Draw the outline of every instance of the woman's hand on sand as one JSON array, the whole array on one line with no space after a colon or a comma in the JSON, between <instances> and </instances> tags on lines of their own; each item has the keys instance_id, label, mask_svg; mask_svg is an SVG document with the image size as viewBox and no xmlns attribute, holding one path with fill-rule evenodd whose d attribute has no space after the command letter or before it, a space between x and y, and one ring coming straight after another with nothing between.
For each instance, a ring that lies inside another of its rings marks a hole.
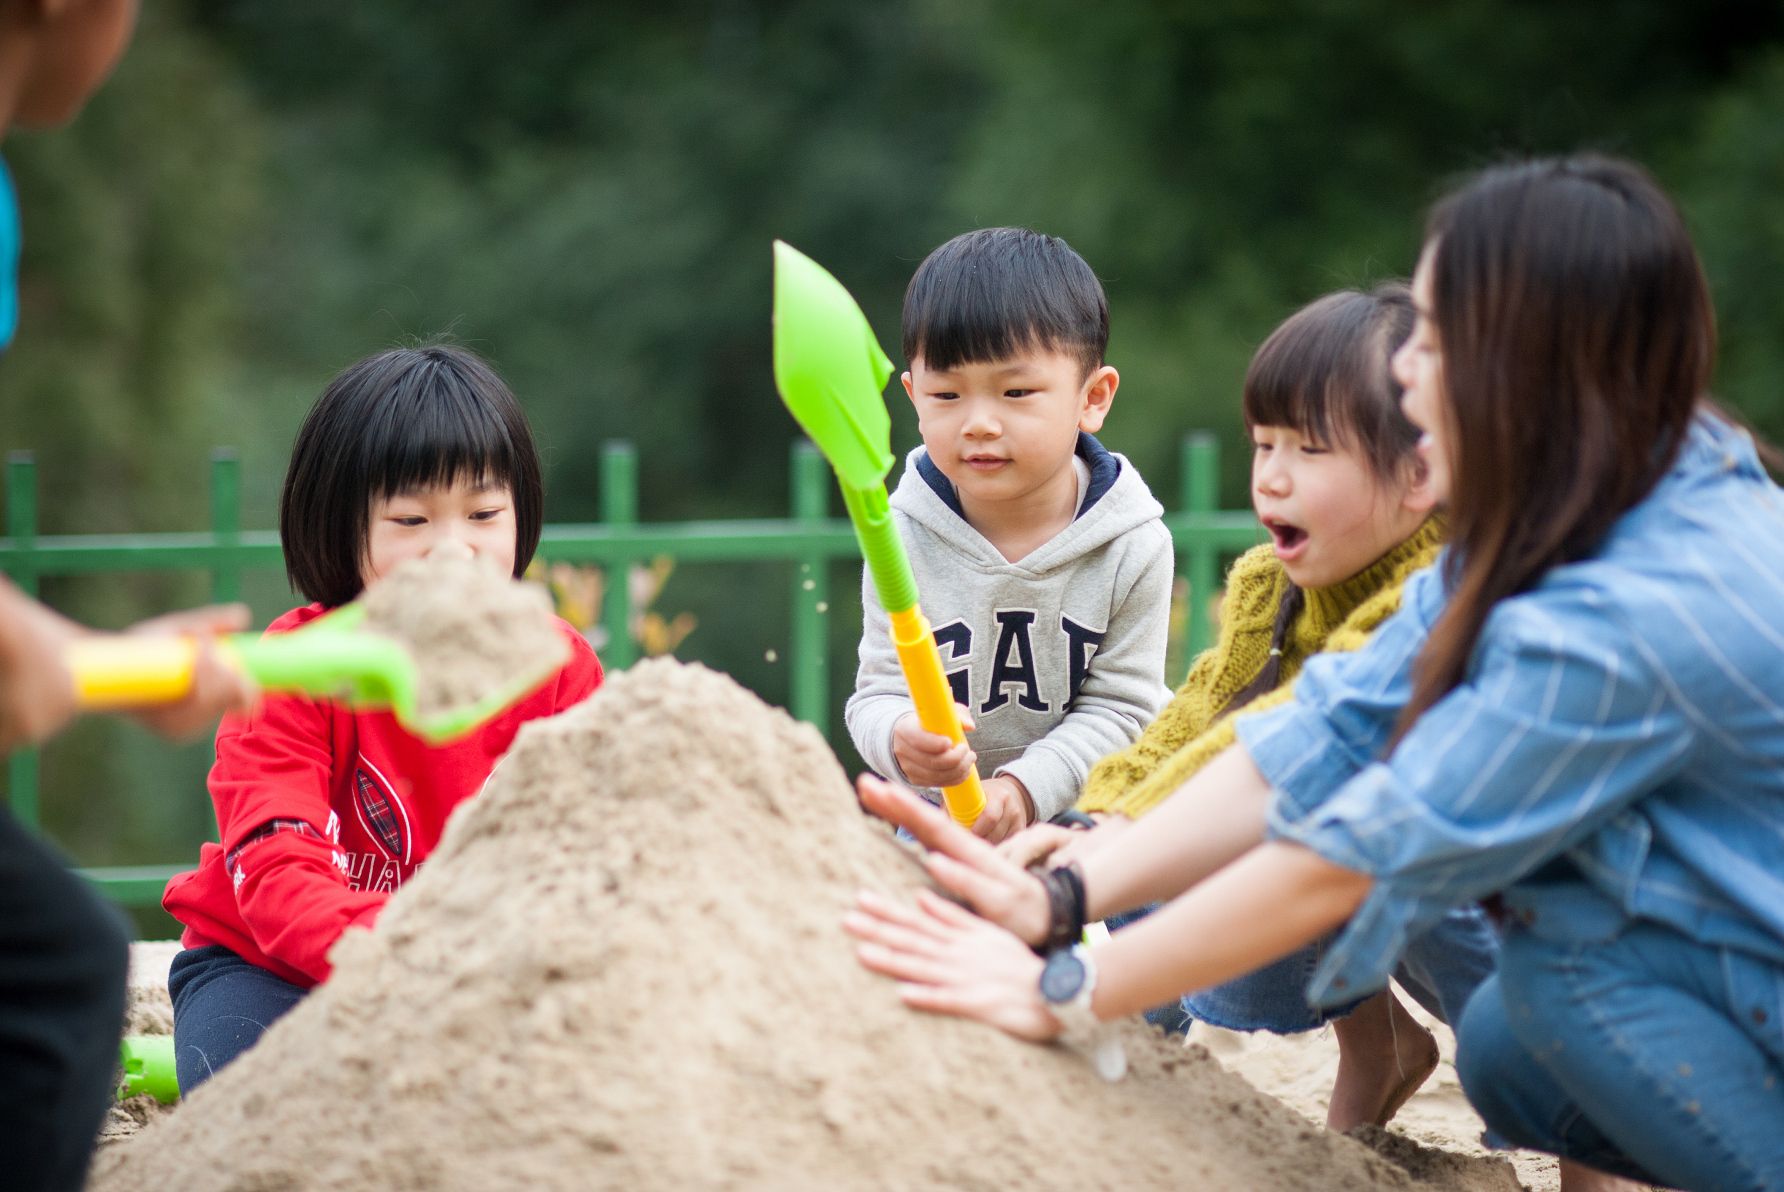
<instances>
[{"instance_id":1,"label":"woman's hand on sand","mask_svg":"<svg viewBox=\"0 0 1784 1192\"><path fill-rule=\"evenodd\" d=\"M906 906L868 891L860 892L857 909L845 916L844 927L859 940L857 955L864 967L898 981L900 998L912 1008L981 1021L1022 1039L1044 1041L1056 1037L1062 1029L1039 995L1039 978L1044 962L1016 936L926 890L918 892L916 906Z\"/></svg>"},{"instance_id":2,"label":"woman's hand on sand","mask_svg":"<svg viewBox=\"0 0 1784 1192\"><path fill-rule=\"evenodd\" d=\"M1037 876L999 856L993 846L952 821L948 815L910 791L865 773L856 783L861 802L868 811L909 832L928 849L924 867L940 887L964 901L977 914L1029 944L1038 944L1047 936L1051 913L1048 897Z\"/></svg>"}]
</instances>

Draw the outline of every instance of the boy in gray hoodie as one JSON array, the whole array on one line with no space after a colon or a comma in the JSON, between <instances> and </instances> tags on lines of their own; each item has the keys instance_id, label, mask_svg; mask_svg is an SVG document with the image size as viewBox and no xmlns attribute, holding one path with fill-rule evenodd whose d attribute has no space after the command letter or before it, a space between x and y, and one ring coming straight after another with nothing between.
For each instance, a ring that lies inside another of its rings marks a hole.
<instances>
[{"instance_id":1,"label":"boy in gray hoodie","mask_svg":"<svg viewBox=\"0 0 1784 1192\"><path fill-rule=\"evenodd\" d=\"M994 228L962 234L933 251L920 266L907 289L903 314L904 386L917 412L923 445L911 452L890 504L969 737L961 746L920 728L871 579L863 576L864 626L856 689L846 705L846 724L861 755L880 774L924 788L931 799L978 763L987 802L972 830L993 842L1072 806L1093 762L1132 743L1170 697L1163 674L1174 556L1160 506L1130 463L1092 437L1107 416L1120 377L1103 359L1109 328L1104 290L1086 263L1064 241L1024 229Z\"/></svg>"}]
</instances>

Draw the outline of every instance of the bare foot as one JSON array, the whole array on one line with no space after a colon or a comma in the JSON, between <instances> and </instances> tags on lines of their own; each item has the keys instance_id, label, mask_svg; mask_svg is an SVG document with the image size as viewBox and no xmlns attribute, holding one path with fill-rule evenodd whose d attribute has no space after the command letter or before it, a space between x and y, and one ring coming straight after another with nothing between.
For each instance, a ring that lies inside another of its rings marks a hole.
<instances>
[{"instance_id":1,"label":"bare foot","mask_svg":"<svg viewBox=\"0 0 1784 1192\"><path fill-rule=\"evenodd\" d=\"M1559 1162L1560 1192L1651 1192L1651 1185L1602 1172L1580 1163L1563 1158Z\"/></svg>"},{"instance_id":2,"label":"bare foot","mask_svg":"<svg viewBox=\"0 0 1784 1192\"><path fill-rule=\"evenodd\" d=\"M1389 988L1369 999L1350 1014L1334 1023L1339 1049L1339 1064L1327 1117L1327 1127L1341 1133L1365 1124L1385 1126L1435 1070L1440 1053L1433 1035L1416 1021Z\"/></svg>"}]
</instances>

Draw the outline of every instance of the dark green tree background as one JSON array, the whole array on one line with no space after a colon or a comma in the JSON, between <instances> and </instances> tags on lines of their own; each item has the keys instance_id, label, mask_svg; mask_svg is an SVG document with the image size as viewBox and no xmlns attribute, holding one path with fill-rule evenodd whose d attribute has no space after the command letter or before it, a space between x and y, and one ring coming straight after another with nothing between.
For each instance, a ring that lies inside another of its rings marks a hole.
<instances>
[{"instance_id":1,"label":"dark green tree background","mask_svg":"<svg viewBox=\"0 0 1784 1192\"><path fill-rule=\"evenodd\" d=\"M204 459L214 443L242 450L249 524L269 527L290 434L329 374L360 355L405 338L447 332L495 360L529 408L546 456L551 520L593 518L598 444L627 437L641 450L646 519L782 513L791 425L772 395L768 332L770 239L783 236L824 262L855 291L891 349L908 272L940 240L973 226L1022 223L1067 237L1106 280L1123 389L1105 437L1170 494L1178 436L1204 426L1223 436L1226 505L1245 501L1237 390L1250 351L1277 320L1318 293L1409 271L1425 205L1459 174L1513 154L1595 148L1642 159L1685 205L1718 293L1723 347L1719 394L1776 438L1784 424L1784 10L1766 0L1392 3L1387 0L1172 0L1094 5L1058 0L600 4L395 0L341 4L174 0L153 5L119 74L71 129L7 142L27 221L22 338L0 365L0 445L38 453L45 532L190 529L205 521ZM184 856L208 821L202 746L174 752L110 725L87 727L46 753L46 819L83 862ZM784 578L759 568L678 572L661 603L703 619L681 652L731 670L773 699L785 680L763 657L784 632ZM51 600L113 625L204 594L198 576L49 586ZM836 688L846 690L853 607L838 599ZM274 574L251 591L262 621L293 602ZM915 437L897 398L897 447Z\"/></svg>"}]
</instances>

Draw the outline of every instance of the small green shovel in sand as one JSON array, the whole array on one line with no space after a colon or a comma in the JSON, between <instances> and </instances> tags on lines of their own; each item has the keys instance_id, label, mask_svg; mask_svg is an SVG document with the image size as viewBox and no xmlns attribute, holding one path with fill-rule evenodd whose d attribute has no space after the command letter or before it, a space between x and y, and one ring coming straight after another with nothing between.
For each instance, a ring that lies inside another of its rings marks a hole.
<instances>
[{"instance_id":1,"label":"small green shovel in sand","mask_svg":"<svg viewBox=\"0 0 1784 1192\"><path fill-rule=\"evenodd\" d=\"M413 655L398 640L362 627L365 609L351 602L295 631L268 636L237 634L215 638L212 644L221 658L265 690L337 699L359 709L389 709L407 729L434 745L462 737L536 687L545 675L524 675L475 702L425 716L417 713L417 666ZM115 710L150 706L179 700L193 688L200 645L195 639L101 634L78 640L63 652L81 708Z\"/></svg>"},{"instance_id":2,"label":"small green shovel in sand","mask_svg":"<svg viewBox=\"0 0 1784 1192\"><path fill-rule=\"evenodd\" d=\"M177 1077L173 1037L165 1035L137 1035L123 1037L120 1046L120 1068L121 1076L116 1099L121 1100L147 1093L163 1105L177 1102L180 1094Z\"/></svg>"},{"instance_id":3,"label":"small green shovel in sand","mask_svg":"<svg viewBox=\"0 0 1784 1192\"><path fill-rule=\"evenodd\" d=\"M904 547L891 521L884 479L891 467L890 420L881 394L893 369L859 306L836 278L801 252L778 240L774 243L774 371L783 402L835 469L850 517L880 599L890 618L891 634L922 728L959 744L964 734L929 625L919 606L917 589ZM985 806L976 768L961 783L944 789L946 807L957 822L970 827Z\"/></svg>"}]
</instances>

